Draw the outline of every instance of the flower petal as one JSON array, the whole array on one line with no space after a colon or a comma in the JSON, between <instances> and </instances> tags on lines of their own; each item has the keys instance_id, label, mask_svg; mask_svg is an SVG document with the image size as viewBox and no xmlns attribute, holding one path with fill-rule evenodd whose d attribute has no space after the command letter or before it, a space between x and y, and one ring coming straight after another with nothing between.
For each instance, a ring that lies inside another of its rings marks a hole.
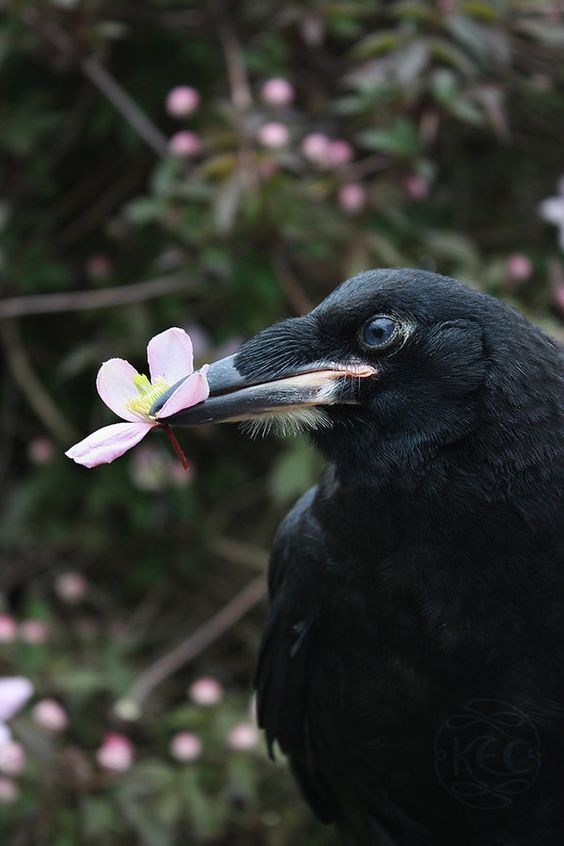
<instances>
[{"instance_id":1,"label":"flower petal","mask_svg":"<svg viewBox=\"0 0 564 846\"><path fill-rule=\"evenodd\" d=\"M163 378L170 386L193 372L193 350L190 338L183 329L173 327L152 338L148 343L147 352L150 374L152 383L156 378Z\"/></svg>"},{"instance_id":2,"label":"flower petal","mask_svg":"<svg viewBox=\"0 0 564 846\"><path fill-rule=\"evenodd\" d=\"M155 424L140 421L135 423L118 423L99 429L80 442L69 449L65 454L77 463L90 468L105 463L110 463L141 441Z\"/></svg>"},{"instance_id":3,"label":"flower petal","mask_svg":"<svg viewBox=\"0 0 564 846\"><path fill-rule=\"evenodd\" d=\"M106 405L116 414L123 419L132 422L140 421L140 416L127 409L127 402L139 395L133 380L138 374L134 367L126 360L115 358L102 364L97 376L96 384L99 395Z\"/></svg>"},{"instance_id":4,"label":"flower petal","mask_svg":"<svg viewBox=\"0 0 564 846\"><path fill-rule=\"evenodd\" d=\"M21 677L6 677L0 679L0 724L9 719L21 709L33 693L33 685L27 678Z\"/></svg>"},{"instance_id":5,"label":"flower petal","mask_svg":"<svg viewBox=\"0 0 564 846\"><path fill-rule=\"evenodd\" d=\"M539 207L540 213L542 218L552 223L559 225L564 224L564 197L551 197L542 201Z\"/></svg>"},{"instance_id":6,"label":"flower petal","mask_svg":"<svg viewBox=\"0 0 564 846\"><path fill-rule=\"evenodd\" d=\"M200 370L195 372L185 379L185 380L171 395L166 401L158 413L158 419L169 416L203 401L208 398L210 389L205 374L209 367L205 366Z\"/></svg>"}]
</instances>

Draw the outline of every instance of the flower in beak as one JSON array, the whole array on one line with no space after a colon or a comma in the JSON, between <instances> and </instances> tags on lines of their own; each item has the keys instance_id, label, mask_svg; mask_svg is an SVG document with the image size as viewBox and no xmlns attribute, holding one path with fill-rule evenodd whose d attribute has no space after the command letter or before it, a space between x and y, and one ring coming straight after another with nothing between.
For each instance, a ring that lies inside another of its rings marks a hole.
<instances>
[{"instance_id":1,"label":"flower in beak","mask_svg":"<svg viewBox=\"0 0 564 846\"><path fill-rule=\"evenodd\" d=\"M170 428L160 423L159 416L165 417L206 400L209 394L209 388L206 377L207 365L194 373L192 343L185 331L179 328L171 328L150 339L147 349L150 378L137 372L129 362L115 358L104 363L98 372L96 384L99 395L108 407L126 422L113 424L96 431L67 451L66 455L77 463L91 468L104 463L110 463L140 442L152 428L163 428L186 467L185 458ZM156 414L151 414L151 408L158 399L174 385L178 385Z\"/></svg>"}]
</instances>

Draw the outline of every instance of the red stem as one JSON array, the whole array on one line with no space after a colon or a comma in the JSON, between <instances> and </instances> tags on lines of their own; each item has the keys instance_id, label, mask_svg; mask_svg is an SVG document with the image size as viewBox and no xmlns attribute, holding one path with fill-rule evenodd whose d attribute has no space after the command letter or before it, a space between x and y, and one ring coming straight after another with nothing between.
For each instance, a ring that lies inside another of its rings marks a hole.
<instances>
[{"instance_id":1,"label":"red stem","mask_svg":"<svg viewBox=\"0 0 564 846\"><path fill-rule=\"evenodd\" d=\"M174 450L182 464L182 465L185 470L189 470L189 464L187 459L179 443L170 426L168 425L160 424L165 433Z\"/></svg>"}]
</instances>

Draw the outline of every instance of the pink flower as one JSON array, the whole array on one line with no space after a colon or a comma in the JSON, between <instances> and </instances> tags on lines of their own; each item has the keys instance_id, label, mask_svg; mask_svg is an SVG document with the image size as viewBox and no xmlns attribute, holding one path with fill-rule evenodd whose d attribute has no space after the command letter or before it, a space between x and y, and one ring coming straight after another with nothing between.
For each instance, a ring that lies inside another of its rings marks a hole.
<instances>
[{"instance_id":1,"label":"pink flower","mask_svg":"<svg viewBox=\"0 0 564 846\"><path fill-rule=\"evenodd\" d=\"M305 136L301 144L301 150L304 157L313 163L319 165L325 165L327 162L327 154L330 143L330 139L324 134L316 131Z\"/></svg>"},{"instance_id":2,"label":"pink flower","mask_svg":"<svg viewBox=\"0 0 564 846\"><path fill-rule=\"evenodd\" d=\"M36 465L43 465L49 463L55 455L55 449L52 439L45 437L37 437L32 440L28 447L28 455L31 462Z\"/></svg>"},{"instance_id":3,"label":"pink flower","mask_svg":"<svg viewBox=\"0 0 564 846\"><path fill-rule=\"evenodd\" d=\"M34 619L29 619L22 622L19 627L18 633L21 640L26 643L32 645L39 645L45 643L48 638L48 630L46 625L41 621Z\"/></svg>"},{"instance_id":4,"label":"pink flower","mask_svg":"<svg viewBox=\"0 0 564 846\"><path fill-rule=\"evenodd\" d=\"M166 98L166 111L173 117L179 118L188 117L196 111L200 103L200 96L197 90L190 86L183 85L171 89Z\"/></svg>"},{"instance_id":5,"label":"pink flower","mask_svg":"<svg viewBox=\"0 0 564 846\"><path fill-rule=\"evenodd\" d=\"M277 106L289 105L294 100L294 90L292 85L284 78L274 78L265 82L261 89L261 97L264 102L270 105Z\"/></svg>"},{"instance_id":6,"label":"pink flower","mask_svg":"<svg viewBox=\"0 0 564 846\"><path fill-rule=\"evenodd\" d=\"M354 156L354 151L352 146L346 140L338 139L329 143L326 153L326 161L328 166L333 167L338 167L350 163Z\"/></svg>"},{"instance_id":7,"label":"pink flower","mask_svg":"<svg viewBox=\"0 0 564 846\"><path fill-rule=\"evenodd\" d=\"M59 575L55 581L55 591L59 599L69 604L77 604L83 600L88 590L88 583L81 573L74 571L68 571Z\"/></svg>"},{"instance_id":8,"label":"pink flower","mask_svg":"<svg viewBox=\"0 0 564 846\"><path fill-rule=\"evenodd\" d=\"M284 124L277 122L267 122L258 130L258 141L264 146L273 149L278 149L286 146L289 140L289 132L287 128Z\"/></svg>"},{"instance_id":9,"label":"pink flower","mask_svg":"<svg viewBox=\"0 0 564 846\"><path fill-rule=\"evenodd\" d=\"M174 156L181 158L196 158L201 152L202 145L199 137L194 133L186 130L174 134L170 139L168 145L169 152Z\"/></svg>"},{"instance_id":10,"label":"pink flower","mask_svg":"<svg viewBox=\"0 0 564 846\"><path fill-rule=\"evenodd\" d=\"M7 721L20 711L31 696L33 692L33 685L29 680L23 677L4 677L0 679L0 747L5 744L10 742L11 734L6 724Z\"/></svg>"},{"instance_id":11,"label":"pink flower","mask_svg":"<svg viewBox=\"0 0 564 846\"><path fill-rule=\"evenodd\" d=\"M58 702L52 699L44 699L37 703L33 709L32 714L34 721L43 728L55 732L59 732L65 730L68 725L68 716L66 712Z\"/></svg>"},{"instance_id":12,"label":"pink flower","mask_svg":"<svg viewBox=\"0 0 564 846\"><path fill-rule=\"evenodd\" d=\"M189 732L178 732L172 739L170 745L170 752L173 758L181 762L190 762L198 759L201 755L203 747L202 743L199 737Z\"/></svg>"},{"instance_id":13,"label":"pink flower","mask_svg":"<svg viewBox=\"0 0 564 846\"><path fill-rule=\"evenodd\" d=\"M12 779L0 777L0 803L5 804L9 804L15 802L19 796L19 790L16 784Z\"/></svg>"},{"instance_id":14,"label":"pink flower","mask_svg":"<svg viewBox=\"0 0 564 846\"><path fill-rule=\"evenodd\" d=\"M558 230L558 242L560 249L564 250L564 177L559 180L557 187L557 195L546 199L540 204L539 209L540 217L556 226Z\"/></svg>"},{"instance_id":15,"label":"pink flower","mask_svg":"<svg viewBox=\"0 0 564 846\"><path fill-rule=\"evenodd\" d=\"M14 776L20 775L24 771L26 763L26 755L23 746L19 743L13 740L9 740L0 744L0 771L7 775Z\"/></svg>"},{"instance_id":16,"label":"pink flower","mask_svg":"<svg viewBox=\"0 0 564 846\"><path fill-rule=\"evenodd\" d=\"M559 283L555 286L552 291L552 297L551 295L552 302L556 309L560 314L560 315L564 316L564 284Z\"/></svg>"},{"instance_id":17,"label":"pink flower","mask_svg":"<svg viewBox=\"0 0 564 846\"><path fill-rule=\"evenodd\" d=\"M354 214L362 210L366 201L366 192L362 185L355 183L350 183L342 186L339 191L338 196L338 200L341 207L350 214Z\"/></svg>"},{"instance_id":18,"label":"pink flower","mask_svg":"<svg viewBox=\"0 0 564 846\"><path fill-rule=\"evenodd\" d=\"M110 463L141 441L152 428L160 425L160 419L205 400L210 393L205 374L205 367L194 373L192 346L190 339L183 329L171 328L152 338L149 342L147 352L151 381L144 375L139 374L130 363L122 359L111 359L103 364L97 375L97 389L101 398L112 411L128 422L109 425L95 432L68 450L66 455L78 463L90 468L105 463ZM172 387L176 387L157 414L150 414L153 404Z\"/></svg>"},{"instance_id":19,"label":"pink flower","mask_svg":"<svg viewBox=\"0 0 564 846\"><path fill-rule=\"evenodd\" d=\"M124 735L117 733L109 733L104 739L102 746L97 750L96 755L97 761L103 768L119 772L126 772L131 766L134 759L134 747L130 740Z\"/></svg>"},{"instance_id":20,"label":"pink flower","mask_svg":"<svg viewBox=\"0 0 564 846\"><path fill-rule=\"evenodd\" d=\"M533 266L531 261L526 255L520 254L513 254L507 258L505 267L507 276L511 282L523 282L530 278L533 271Z\"/></svg>"},{"instance_id":21,"label":"pink flower","mask_svg":"<svg viewBox=\"0 0 564 846\"><path fill-rule=\"evenodd\" d=\"M11 643L16 639L17 633L17 625L15 621L11 616L4 614L0 615L0 643Z\"/></svg>"},{"instance_id":22,"label":"pink flower","mask_svg":"<svg viewBox=\"0 0 564 846\"><path fill-rule=\"evenodd\" d=\"M252 749L257 745L258 739L258 732L256 727L250 722L241 722L234 727L229 733L228 738L228 743L231 748L236 751L247 751Z\"/></svg>"},{"instance_id":23,"label":"pink flower","mask_svg":"<svg viewBox=\"0 0 564 846\"><path fill-rule=\"evenodd\" d=\"M194 682L190 687L188 692L190 698L195 704L207 707L218 704L222 700L224 691L222 685L215 678L209 677L202 677Z\"/></svg>"},{"instance_id":24,"label":"pink flower","mask_svg":"<svg viewBox=\"0 0 564 846\"><path fill-rule=\"evenodd\" d=\"M427 181L419 175L414 173L410 173L405 175L402 180L403 187L408 196L415 200L422 200L427 196L429 188Z\"/></svg>"}]
</instances>

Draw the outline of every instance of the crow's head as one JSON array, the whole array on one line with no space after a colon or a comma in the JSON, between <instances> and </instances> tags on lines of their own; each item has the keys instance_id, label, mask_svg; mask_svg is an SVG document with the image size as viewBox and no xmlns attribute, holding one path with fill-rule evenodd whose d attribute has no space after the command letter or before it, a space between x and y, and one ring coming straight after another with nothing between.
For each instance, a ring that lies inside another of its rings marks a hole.
<instances>
[{"instance_id":1,"label":"crow's head","mask_svg":"<svg viewBox=\"0 0 564 846\"><path fill-rule=\"evenodd\" d=\"M416 270L384 269L363 273L343 283L309 314L274 324L245 343L236 355L212 364L208 374L211 390L208 401L172 416L167 422L177 425L241 421L254 432L274 428L283 431L308 430L321 451L358 482L370 484L417 470L419 476L431 458L455 448L470 437L484 441L490 450L501 450L503 438L515 438L524 427L529 450L535 442L534 428L554 414L561 390L559 352L556 345L522 316L505 305L450 278Z\"/></svg>"}]
</instances>

